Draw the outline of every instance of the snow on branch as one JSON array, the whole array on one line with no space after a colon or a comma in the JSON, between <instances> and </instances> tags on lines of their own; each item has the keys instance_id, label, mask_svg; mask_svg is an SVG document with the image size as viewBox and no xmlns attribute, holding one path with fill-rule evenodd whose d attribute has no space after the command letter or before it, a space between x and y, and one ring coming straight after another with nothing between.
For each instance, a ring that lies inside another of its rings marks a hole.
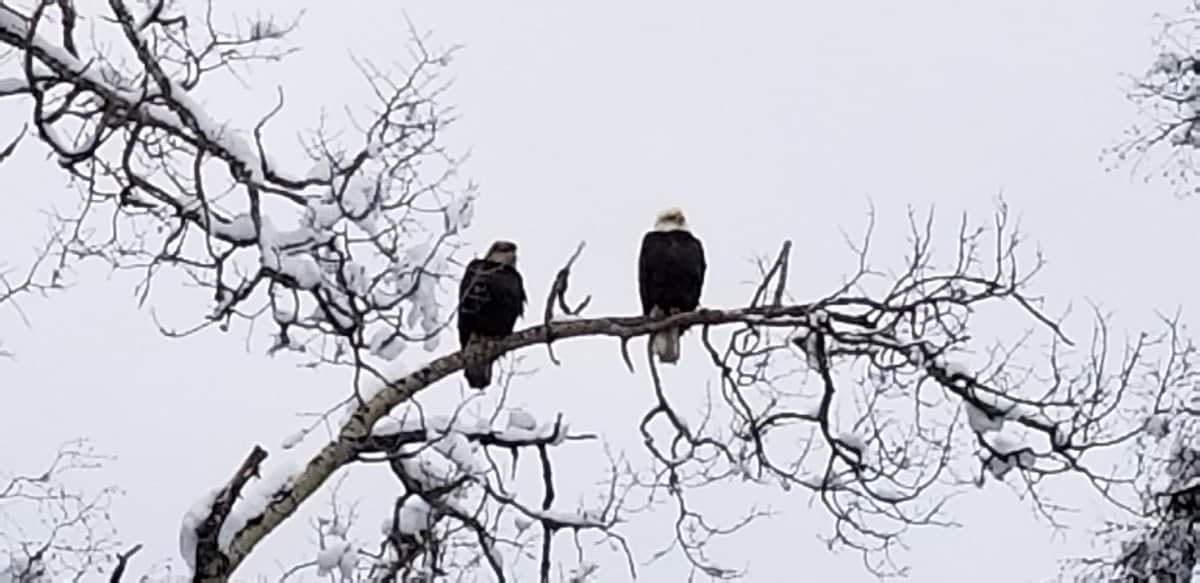
<instances>
[{"instance_id":1,"label":"snow on branch","mask_svg":"<svg viewBox=\"0 0 1200 583\"><path fill-rule=\"evenodd\" d=\"M331 497L334 516L318 520L321 545L315 560L294 565L289 573L313 568L321 575L339 570L343 576L370 581L389 581L447 570L452 565L485 565L499 581L523 580L513 572L510 547L520 548L517 554L534 554L540 546L544 564L549 564L553 534L560 530L595 532L624 546L624 540L610 531L615 523L615 508L568 512L554 505L554 482L552 466L543 465L544 496L540 507L519 499L502 477L503 471L493 454L508 451L515 463L520 450L535 450L544 463L549 465L549 450L568 442L597 438L592 435L569 433L560 416L553 421L541 422L522 408L500 408L494 419L486 420L465 415L428 415L423 422L412 420L420 409L409 405L392 425L376 424L376 431L362 448L358 459L365 463L387 461L403 490L382 525L383 540L377 553L366 549L351 532L355 518L342 514L337 503L340 481L335 483ZM539 544L534 524L541 524L546 538Z\"/></svg>"},{"instance_id":2,"label":"snow on branch","mask_svg":"<svg viewBox=\"0 0 1200 583\"><path fill-rule=\"evenodd\" d=\"M396 536L418 537L421 524L454 523L475 539L480 564L507 578L507 566L478 507L494 507L542 528L541 578L547 581L553 532L614 525L617 512L562 514L547 478L542 505L526 505L491 480L497 472L476 462L479 448L536 449L546 476L554 474L547 450L577 437L566 425L511 416L503 427L435 417L416 425L395 409L465 366L537 345L588 337L617 339L615 355L634 373L629 341L672 326L695 330L700 345L688 362L710 364L717 381L699 412L681 404L651 359L645 369L652 403L638 425L650 468L613 462L611 490L647 496L646 510L668 506L677 516L671 550L684 555L694 572L721 579L738 575L708 554L713 542L770 513L754 506L729 524L712 524L691 492L726 480L813 491L835 521L830 540L861 553L877 574L902 573L896 550L909 528L942 526L941 507L971 473L1024 487L1042 514L1052 521L1055 507L1041 498L1041 478L1067 472L1083 474L1107 498L1130 480L1095 469L1091 454L1124 446L1145 428L1126 424L1141 405L1173 400L1186 386L1195 355L1180 343L1176 319L1118 349L1108 335L1109 317L1095 314L1091 343L1074 344L1028 286L1045 262L1039 253L1026 254L1004 203L988 226L974 226L963 216L951 254L933 252L933 220L909 215L909 238L898 266L880 270L869 263L874 208L862 241L847 241L858 265L841 284L819 299L795 300L789 291L791 242L759 266L759 284L745 306L703 309L661 320L624 316L582 317L589 295L573 307L565 295L583 248L580 244L554 279L542 321L500 342L436 357L414 370L390 375L343 407L335 437L302 466L257 479L268 452L256 447L225 484L200 500L181 529L181 545L205 581L226 581L264 537L287 521L338 469L384 455L406 489L395 510L407 517ZM286 91L257 119L219 119L215 100L230 98L206 82L216 74L287 57L290 25L256 17L234 34L222 32L209 11L180 2L156 1L136 6L110 0L102 17L76 13L70 1L34 3L28 11L0 4L0 43L18 56L0 65L0 100L28 107L31 132L81 190L77 213L55 216L66 235L54 248L56 264L95 258L120 269L145 270L141 299L167 271L210 293L212 311L194 328L160 327L171 337L270 317L275 340L267 352L298 351L320 362L369 369L368 359L397 360L414 345L433 353L454 311L444 295L457 276L457 254L473 216L474 188L455 183L458 162L438 141L453 118L441 100L447 85L439 78L452 51L428 51L423 35L412 34L412 63L387 71L356 61L375 103L350 119L357 131L328 135L321 126L304 140L305 160L278 160L271 155L272 121L286 105ZM1034 328L1016 341L978 328L977 313L1005 309ZM328 575L362 568L342 561L359 548L333 533L316 565ZM1184 59L1165 59L1159 69L1182 80L1195 75ZM79 30L95 31L94 42L76 42ZM284 440L285 447L303 440L303 431Z\"/></svg>"},{"instance_id":3,"label":"snow on branch","mask_svg":"<svg viewBox=\"0 0 1200 583\"><path fill-rule=\"evenodd\" d=\"M238 469L227 485L213 492L211 501L205 500L198 504L199 509L210 508L201 522L194 527L195 541L193 545L188 545L185 541L189 540L189 528L196 517L201 514L193 509L184 520L184 529L181 533L181 550L185 552L192 550L189 546L194 546L195 560L190 562L199 579L217 576L228 569L224 554L221 550L224 526L233 516L233 511L243 490L251 479L259 475L259 467L267 457L266 451L256 446ZM240 521L244 523L247 519L241 516Z\"/></svg>"},{"instance_id":4,"label":"snow on branch","mask_svg":"<svg viewBox=\"0 0 1200 583\"><path fill-rule=\"evenodd\" d=\"M495 543L502 538L507 545L540 547L540 551L528 550L517 554L539 554L542 581L549 576L554 536L558 530L594 531L624 547L633 573L632 556L622 537L611 530L616 522L616 500L610 499L606 509L590 511L568 511L553 509L555 498L554 474L547 449L569 440L590 439L596 436L568 435L560 419L552 423L525 423L531 418L521 410L520 415L510 416L508 426L462 433L450 428L444 437L426 436L432 443L432 449L412 449L413 441L399 443L402 434L396 433L387 436L392 468L407 492L397 500L394 514L385 521L383 531L385 538L379 560L371 568L372 580L383 580L398 573L415 573L454 561L487 565L498 580L521 580L513 574L513 562L505 558ZM540 509L522 501L507 489L496 470L483 463L482 452L458 446L452 454L437 443L455 435L463 442L507 450L512 453L514 473L518 452L524 448L536 449L542 462L543 497ZM436 456L440 453L451 463L451 472L442 474L438 480L430 481L425 469L411 462L423 456ZM520 425L527 439L520 439L504 430ZM541 543L537 543L531 526L536 523L542 526ZM553 427L550 433L538 435L526 427ZM455 544L456 532L460 538L474 539L474 544ZM409 439L421 440L418 433ZM462 551L474 548L477 554Z\"/></svg>"},{"instance_id":5,"label":"snow on branch","mask_svg":"<svg viewBox=\"0 0 1200 583\"><path fill-rule=\"evenodd\" d=\"M163 327L164 333L175 337L269 314L278 332L269 353L285 350L304 352L319 362L356 365L367 355L395 360L412 343L433 351L450 314L442 309L445 280L473 214L474 187L455 185L458 161L436 142L452 118L440 99L447 86L438 77L452 51L431 53L413 30L414 64L395 71L378 70L369 63L357 63L375 100L361 133L329 137L322 129L302 141L307 161L281 163L269 153L270 122L286 105L285 92L259 120L219 119L206 103L225 94L205 91L201 80L252 62L275 62L294 52L284 43L296 24L257 18L236 34L221 32L210 9L170 2L150 3L141 13L121 0L108 0L108 14L86 21L98 37L115 41L111 51L85 54L73 38L81 23L70 2L39 3L27 14L10 5L0 6L0 42L22 56L0 72L0 100L30 105L32 126L41 144L57 156L61 167L81 184L79 214L56 216L58 222L73 226L58 255L59 262L98 258L118 269L146 270L140 293L145 301L153 279L170 270L211 291L214 309L194 328ZM59 8L71 12L56 21L48 13ZM107 204L116 211L115 219L101 210ZM350 107L350 122L362 120Z\"/></svg>"},{"instance_id":6,"label":"snow on branch","mask_svg":"<svg viewBox=\"0 0 1200 583\"><path fill-rule=\"evenodd\" d=\"M1111 348L1106 334L1108 319L1097 313L1091 352L1078 359L1060 324L1022 292L1032 268L1016 278L1016 238L1007 236L1007 211L1003 206L996 219L999 262L981 260L985 232L962 227L955 267L939 271L931 258L917 256L910 268L873 293L864 292L873 273L862 260L859 274L829 295L807 303L776 302L786 253L764 269L760 289L746 306L728 309L707 308L662 319L620 316L576 318L527 327L502 341L443 356L361 394L339 425L337 437L323 447L263 509L232 536L218 563L230 574L269 532L283 524L337 469L383 454L406 489L393 523L407 550L427 549L416 525L451 520L473 536L480 560L498 577L507 577L507 564L497 555L486 507L508 507L528 523L542 524L544 542L557 530L598 528L609 537L617 512L561 514L549 493L540 508L522 503L489 478L496 470L478 463L480 447L545 448L573 438L563 425L542 423L513 411L505 423L482 423L477 417L413 416L396 408L468 364L540 344L586 337L616 339L619 354L630 340L671 326L698 330L704 352L693 353L713 363L721 381L720 394L710 394L699 419L673 401L653 360L649 360L649 386L656 398L638 426L654 465L645 471L614 463L613 491L668 494L678 517L674 546L698 571L729 578L738 575L707 555L711 544L770 512L752 507L742 519L725 526L711 524L689 494L694 489L731 479L814 491L837 521L833 541L864 554L871 569L882 574L898 572L894 546L908 528L940 526L942 502L963 484L952 477L975 471L1003 481L1012 471L1023 475L1033 502L1052 520L1054 508L1035 487L1041 476L1080 471L1109 496L1124 482L1089 466L1090 453L1126 444L1130 433L1119 423L1133 403L1163 398L1187 385L1174 376L1155 386L1139 383L1140 375L1107 373L1093 368ZM1027 346L1029 334L1012 343L999 342L969 360L968 328L972 315L985 304L1014 309L1042 327L1049 337L1050 352ZM1145 334L1124 352L1123 370L1191 366L1182 347ZM782 378L801 385L801 391L777 389ZM717 328L728 329L725 347L717 347ZM547 551L538 569L548 574ZM926 237L913 219L915 238ZM541 452L546 475L552 465Z\"/></svg>"},{"instance_id":7,"label":"snow on branch","mask_svg":"<svg viewBox=\"0 0 1200 583\"><path fill-rule=\"evenodd\" d=\"M1100 495L1114 501L1130 495L1128 474L1112 471L1102 461L1107 452L1130 447L1143 427L1126 423L1140 406L1177 398L1187 389L1195 355L1173 318L1120 347L1107 334L1112 318L1096 310L1090 342L1075 343L1064 334L1064 321L1047 316L1039 299L1026 295L1027 284L1043 265L1039 253L1026 265L1007 207L1001 204L991 228L973 228L963 217L957 245L940 262L932 247L933 220L910 215L910 242L901 270L880 271L867 260L874 224L873 212L862 242L850 242L860 265L834 292L805 306L805 311L765 322L751 320L722 339L702 325L701 340L722 384L709 394L699 420L672 403L653 364L649 374L657 402L643 419L642 434L656 464L651 471L629 473L628 482L671 492L683 525L674 544L700 572L725 572L705 552L715 539L745 523L722 527L706 524L687 491L725 481L745 481L812 490L837 522L829 543L863 553L870 570L884 577L905 570L897 546L908 529L943 526L942 503L964 485L958 476L976 474L975 486L990 478L1023 490L1041 515L1055 525L1061 505L1048 501L1043 479L1070 472L1084 474ZM971 326L977 313L1006 307L1038 327L1014 340L979 344L987 332ZM771 262L760 262L761 281L747 308L771 310L784 292L785 253ZM748 507L746 521L766 515ZM1040 331L1044 345L1032 341Z\"/></svg>"},{"instance_id":8,"label":"snow on branch","mask_svg":"<svg viewBox=\"0 0 1200 583\"><path fill-rule=\"evenodd\" d=\"M233 537L226 559L214 562L230 573L266 534L279 525L337 469L353 462L362 451L363 444L385 438L380 436L372 437L370 429L394 408L445 377L461 371L464 365L542 343L548 335L559 340L588 336L605 336L621 339L644 336L672 325L722 324L752 322L769 325L778 319L786 326L786 317L804 314L810 307L799 305L774 308L755 308L731 310L706 310L678 315L664 320L653 321L642 317L614 317L582 319L527 328L494 345L478 346L436 359L408 375L389 384L372 397L356 407L354 412L341 428L338 438L322 448L295 479L286 496L280 496L280 501L270 504L256 520L251 521Z\"/></svg>"}]
</instances>

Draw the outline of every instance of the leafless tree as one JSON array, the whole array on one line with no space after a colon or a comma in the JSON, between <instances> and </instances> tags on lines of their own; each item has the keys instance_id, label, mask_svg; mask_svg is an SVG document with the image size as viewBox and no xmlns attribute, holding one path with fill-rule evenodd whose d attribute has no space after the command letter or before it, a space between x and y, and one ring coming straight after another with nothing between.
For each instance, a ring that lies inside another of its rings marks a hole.
<instances>
[{"instance_id":1,"label":"leafless tree","mask_svg":"<svg viewBox=\"0 0 1200 583\"><path fill-rule=\"evenodd\" d=\"M1137 470L1133 483L1140 503L1124 508L1128 511L1109 520L1100 534L1111 548L1108 554L1073 558L1064 562L1064 575L1083 581L1164 581L1191 580L1199 543L1193 528L1200 516L1196 510L1196 479L1200 474L1200 453L1193 446L1197 432L1195 403L1188 399L1160 399L1146 404L1141 418L1147 421L1128 454ZM1107 151L1114 168L1126 165L1147 179L1164 178L1183 196L1196 193L1197 166L1194 151L1200 144L1200 1L1182 2L1180 11L1158 16L1162 27L1153 40L1160 54L1145 72L1131 77L1130 101L1139 108L1139 119L1122 140ZM1182 386L1196 386L1190 371L1177 379ZM1178 359L1179 364L1191 362L1190 349Z\"/></svg>"},{"instance_id":2,"label":"leafless tree","mask_svg":"<svg viewBox=\"0 0 1200 583\"><path fill-rule=\"evenodd\" d=\"M34 133L79 187L78 213L58 217L65 233L55 259L62 264L99 258L117 269L142 271L144 295L154 282L180 280L211 292L213 310L184 332L163 326L168 336L269 318L278 348L304 352L316 364L353 367L355 392L321 419L332 435L301 469L271 472L268 450L258 445L186 517L179 536L195 581L228 581L267 535L286 524L341 468L386 462L397 478L394 511L385 521L378 553L350 543L340 509L317 526L322 548L298 568L362 581L586 579L597 570L595 543L609 543L635 572L634 552L624 545L619 525L640 513L670 511L675 515L672 551L688 559L694 577L732 579L741 573L713 558L711 546L768 513L752 508L730 524L714 524L696 493L722 487L773 487L812 494L836 520L829 544L860 552L868 568L882 575L903 574L902 537L913 528L946 526L945 500L987 479L1002 480L1030 496L1039 512L1053 522L1061 508L1043 492L1043 481L1058 474L1082 475L1115 504L1127 505L1138 495L1131 468L1113 467L1112 458L1141 434L1147 407L1176 401L1192 380L1193 350L1174 319L1123 344L1110 336L1111 317L1096 309L1090 339L1077 345L1031 287L1043 257L1028 247L1003 202L987 226L962 218L937 254L934 215L908 214L909 238L881 268L872 252L874 212L863 237L846 240L858 258L845 281L817 299L797 299L788 291L791 243L760 263L757 291L740 307L700 310L663 319L621 316L584 317L587 301L567 301L571 270L585 268L581 243L552 281L542 321L494 345L444 353L410 372L380 365L416 343L432 353L449 318L459 237L470 222L474 187L457 181L458 160L437 141L453 114L441 101L450 51L430 51L427 37L412 34L410 64L390 70L360 64L378 102L353 133L316 129L305 142L312 169L296 172L269 155L270 125L286 98L247 131L213 119L200 104L211 79L286 57L293 23L261 18L225 25L211 5L199 12L182 2L109 0L90 14L70 0L0 4L0 42L9 52L0 95L26 109ZM639 414L646 464L614 451L594 508L562 509L551 451L599 437L574 430L570 418L541 420L499 402L488 412L425 412L415 397L472 363L544 344L555 364L554 341L617 339L614 350L635 375L639 361L656 403ZM687 366L710 366L717 382L698 412L670 397L654 361L630 352L630 341L670 326L687 326L704 344ZM526 452L539 457L541 497L517 488L501 462ZM1025 332L1013 338L988 333L987 318L1024 319ZM565 535L575 541L573 572L559 568ZM94 34L91 51L76 37L82 29ZM306 430L285 440L285 447L310 437Z\"/></svg>"},{"instance_id":3,"label":"leafless tree","mask_svg":"<svg viewBox=\"0 0 1200 583\"><path fill-rule=\"evenodd\" d=\"M1163 407L1152 417L1139 441L1136 455L1143 472L1137 481L1142 503L1134 512L1109 520L1100 534L1107 551L1064 561L1064 574L1078 581L1125 581L1133 583L1192 580L1200 544L1200 508L1197 496L1200 492L1200 452L1195 448L1197 411L1192 403L1184 403L1173 409Z\"/></svg>"},{"instance_id":4,"label":"leafless tree","mask_svg":"<svg viewBox=\"0 0 1200 583\"><path fill-rule=\"evenodd\" d=\"M1126 166L1146 179L1163 178L1173 185L1179 194L1193 194L1196 189L1197 166L1194 151L1200 143L1200 25L1200 3L1195 0L1182 0L1180 12L1158 16L1162 26L1154 41L1160 55L1145 72L1130 76L1128 98L1138 108L1139 120L1126 131L1124 138L1105 151L1112 169Z\"/></svg>"}]
</instances>

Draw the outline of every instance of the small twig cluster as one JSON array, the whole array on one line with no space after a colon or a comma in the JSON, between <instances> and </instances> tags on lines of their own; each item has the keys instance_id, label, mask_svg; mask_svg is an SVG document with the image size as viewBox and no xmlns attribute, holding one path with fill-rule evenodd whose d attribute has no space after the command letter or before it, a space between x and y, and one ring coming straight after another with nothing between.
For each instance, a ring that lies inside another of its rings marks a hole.
<instances>
[{"instance_id":1,"label":"small twig cluster","mask_svg":"<svg viewBox=\"0 0 1200 583\"><path fill-rule=\"evenodd\" d=\"M1182 13L1162 16L1161 30L1154 40L1160 56L1143 72L1129 75L1128 100L1137 108L1139 120L1125 131L1125 137L1104 151L1110 160L1110 170L1131 163L1131 171L1144 174L1146 179L1164 178L1182 195L1194 194L1196 190L1197 162L1193 152L1200 143L1200 72L1200 63L1195 48L1200 45L1200 3L1193 0L1185 3Z\"/></svg>"},{"instance_id":2,"label":"small twig cluster","mask_svg":"<svg viewBox=\"0 0 1200 583\"><path fill-rule=\"evenodd\" d=\"M94 492L86 492L72 485L77 475L99 469L109 458L96 452L86 440L75 440L61 445L50 464L39 473L0 475L0 581L49 581L70 580L103 573L120 545L108 515L110 502L118 490L110 487Z\"/></svg>"}]
</instances>

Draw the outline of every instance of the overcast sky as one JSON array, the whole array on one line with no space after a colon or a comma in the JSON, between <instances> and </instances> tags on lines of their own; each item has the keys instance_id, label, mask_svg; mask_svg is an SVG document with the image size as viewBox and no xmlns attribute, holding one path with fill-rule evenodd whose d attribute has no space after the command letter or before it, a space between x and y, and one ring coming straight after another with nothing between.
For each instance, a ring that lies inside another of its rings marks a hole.
<instances>
[{"instance_id":1,"label":"overcast sky","mask_svg":"<svg viewBox=\"0 0 1200 583\"><path fill-rule=\"evenodd\" d=\"M1135 119L1120 74L1143 71L1152 60L1153 12L1182 9L1184 0L975 3L935 0L786 3L636 2L559 3L321 2L275 1L237 7L243 13L308 7L296 43L304 49L284 65L251 77L252 92L236 87L202 96L213 115L248 123L266 111L283 83L289 107L277 124L295 130L314 125L318 108L364 103L363 84L349 56L405 60L403 14L433 33L433 45L465 44L450 70L457 81L450 95L461 117L449 145L473 151L463 174L480 182L482 197L468 238L477 254L498 236L518 241L534 313L540 313L546 286L578 240L589 241L572 289L593 292L592 314L636 312L635 260L641 234L663 206L681 205L708 249L710 273L704 304L730 307L747 300L752 256L774 252L785 237L796 243L792 293L802 298L831 290L855 267L838 230L861 231L869 198L878 208L881 257L903 242L904 205L934 205L948 221L964 210L986 222L1001 191L1051 261L1036 289L1060 305L1090 297L1118 310L1132 326L1196 297L1200 282L1191 270L1179 270L1179 254L1196 247L1200 201L1175 199L1167 185L1131 180L1127 170L1106 174L1097 156ZM265 357L263 328L248 353L243 335L212 332L176 341L158 335L150 311L183 328L209 310L205 295L163 286L139 309L131 277L90 269L75 288L48 301L24 301L33 326L25 329L11 310L0 310L0 339L19 359L0 363L0 468L37 468L62 440L83 435L119 458L98 481L116 482L127 492L113 512L126 540L147 544L139 560L177 559L178 521L199 494L222 483L256 442L285 458L277 444L304 423L295 414L323 409L346 393L341 374L295 368L295 359ZM913 580L1041 581L1056 574L1055 560L1076 546L1049 538L1051 533L1009 489L992 484L951 506L963 529L913 536ZM606 431L615 443L639 447L633 435L651 389L644 377L626 373L612 344L587 339L557 348L567 366L550 369L541 348L528 351L528 364L544 370L516 384L514 399L547 416L560 411L582 430ZM743 533L733 556L752 563L751 581L870 580L856 554L831 555L815 536L829 527L822 507L801 493L782 500L784 515ZM37 210L75 200L32 140L0 175L0 258L17 264L41 232ZM277 575L276 560L295 560L311 530L297 519L264 543L242 573ZM685 343L674 390L685 391L711 380L694 336ZM378 513L399 487L378 471L357 480L353 493ZM668 540L663 524L630 525L656 547L638 550L642 560ZM676 580L678 561L644 571L647 580ZM368 513L359 534L375 546L381 515ZM20 126L12 106L5 106L0 131ZM621 577L620 564L606 563L606 581ZM728 496L754 498L762 491L732 489ZM581 486L564 494L569 501L588 492ZM564 460L582 468L597 458ZM218 2L217 10L231 10L242 3Z\"/></svg>"}]
</instances>

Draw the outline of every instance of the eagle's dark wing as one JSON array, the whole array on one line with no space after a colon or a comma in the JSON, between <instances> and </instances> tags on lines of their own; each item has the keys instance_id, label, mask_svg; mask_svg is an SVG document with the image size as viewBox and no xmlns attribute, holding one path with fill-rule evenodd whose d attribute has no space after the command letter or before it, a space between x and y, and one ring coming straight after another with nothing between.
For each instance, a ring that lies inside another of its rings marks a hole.
<instances>
[{"instance_id":1,"label":"eagle's dark wing","mask_svg":"<svg viewBox=\"0 0 1200 583\"><path fill-rule=\"evenodd\" d=\"M707 265L703 246L699 239L689 232L683 231L676 231L672 240L672 251L677 260L677 276L679 280L680 295L677 307L684 311L692 311L698 307L705 279Z\"/></svg>"},{"instance_id":2,"label":"eagle's dark wing","mask_svg":"<svg viewBox=\"0 0 1200 583\"><path fill-rule=\"evenodd\" d=\"M648 315L655 302L655 295L654 291L657 280L654 267L659 254L655 252L661 243L657 242L656 232L651 231L644 235L639 253L638 270L638 283L643 315Z\"/></svg>"},{"instance_id":3,"label":"eagle's dark wing","mask_svg":"<svg viewBox=\"0 0 1200 583\"><path fill-rule=\"evenodd\" d=\"M501 265L492 274L491 284L494 308L499 319L496 331L504 335L510 334L514 328L516 320L523 316L527 297L523 284L523 279L520 273L515 267L508 265Z\"/></svg>"},{"instance_id":4,"label":"eagle's dark wing","mask_svg":"<svg viewBox=\"0 0 1200 583\"><path fill-rule=\"evenodd\" d=\"M518 318L522 316L527 299L520 273L513 267L481 259L470 261L460 283L458 325L460 344L465 346L472 334L491 337L503 337L511 333Z\"/></svg>"},{"instance_id":5,"label":"eagle's dark wing","mask_svg":"<svg viewBox=\"0 0 1200 583\"><path fill-rule=\"evenodd\" d=\"M651 231L644 235L639 257L639 288L644 315L649 313L652 307L657 306L685 311L692 311L698 306L706 271L706 260L702 243L688 231Z\"/></svg>"},{"instance_id":6,"label":"eagle's dark wing","mask_svg":"<svg viewBox=\"0 0 1200 583\"><path fill-rule=\"evenodd\" d=\"M469 262L464 271L459 288L458 326L460 345L465 346L471 335L478 328L478 321L490 297L485 275L487 262L481 259L476 259Z\"/></svg>"}]
</instances>

